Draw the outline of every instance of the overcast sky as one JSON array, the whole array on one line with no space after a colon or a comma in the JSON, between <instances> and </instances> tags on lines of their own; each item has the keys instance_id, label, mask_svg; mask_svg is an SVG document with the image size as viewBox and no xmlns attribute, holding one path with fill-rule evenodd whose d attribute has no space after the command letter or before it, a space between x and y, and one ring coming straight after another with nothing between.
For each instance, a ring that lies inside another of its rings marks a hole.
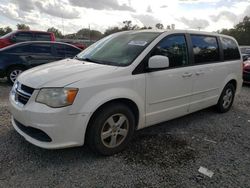
<instances>
[{"instance_id":1,"label":"overcast sky","mask_svg":"<svg viewBox=\"0 0 250 188\"><path fill-rule=\"evenodd\" d=\"M199 28L206 31L216 31L225 28L230 28L242 20L244 16L250 16L250 0L1 0L0 5L0 27L10 26L15 29L17 23L24 23L29 25L31 29L40 30L46 30L50 27L53 26L61 30L64 34L73 33L82 28L86 28L90 25L91 29L95 29L104 32L108 27L117 26L122 26L122 21L127 20L131 20L133 24L149 26L154 27L156 23L162 23L165 27L174 23L177 29L195 29Z\"/></svg>"}]
</instances>

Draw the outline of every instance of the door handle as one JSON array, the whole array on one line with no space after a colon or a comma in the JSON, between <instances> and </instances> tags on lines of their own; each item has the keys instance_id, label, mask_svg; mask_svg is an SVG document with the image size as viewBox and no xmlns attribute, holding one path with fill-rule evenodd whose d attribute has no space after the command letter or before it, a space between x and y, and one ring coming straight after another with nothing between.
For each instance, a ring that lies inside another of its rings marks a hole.
<instances>
[{"instance_id":1,"label":"door handle","mask_svg":"<svg viewBox=\"0 0 250 188\"><path fill-rule=\"evenodd\" d=\"M183 78L190 77L194 74L187 72L182 75Z\"/></svg>"},{"instance_id":2,"label":"door handle","mask_svg":"<svg viewBox=\"0 0 250 188\"><path fill-rule=\"evenodd\" d=\"M201 75L205 73L204 71L200 71L196 72L196 74L197 76Z\"/></svg>"}]
</instances>

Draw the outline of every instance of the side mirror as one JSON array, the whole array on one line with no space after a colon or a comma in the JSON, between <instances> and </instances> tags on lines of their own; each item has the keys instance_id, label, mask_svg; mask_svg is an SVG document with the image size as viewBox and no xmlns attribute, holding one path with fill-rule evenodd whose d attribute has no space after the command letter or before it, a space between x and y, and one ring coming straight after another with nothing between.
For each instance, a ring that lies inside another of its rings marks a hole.
<instances>
[{"instance_id":1,"label":"side mirror","mask_svg":"<svg viewBox=\"0 0 250 188\"><path fill-rule=\"evenodd\" d=\"M12 42L16 42L16 36L14 35L13 34L10 38L11 43Z\"/></svg>"},{"instance_id":2,"label":"side mirror","mask_svg":"<svg viewBox=\"0 0 250 188\"><path fill-rule=\"evenodd\" d=\"M160 55L156 55L151 57L150 56L148 63L148 68L151 69L159 69L168 68L169 66L169 58L165 56Z\"/></svg>"}]
</instances>

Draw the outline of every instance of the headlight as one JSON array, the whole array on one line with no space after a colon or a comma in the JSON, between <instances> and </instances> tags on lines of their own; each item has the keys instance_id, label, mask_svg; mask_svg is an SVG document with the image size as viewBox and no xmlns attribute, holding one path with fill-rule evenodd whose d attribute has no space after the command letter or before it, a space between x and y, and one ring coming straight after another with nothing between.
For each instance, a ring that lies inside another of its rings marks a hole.
<instances>
[{"instance_id":1,"label":"headlight","mask_svg":"<svg viewBox=\"0 0 250 188\"><path fill-rule=\"evenodd\" d=\"M78 91L78 89L74 88L44 88L40 90L36 98L36 102L42 103L46 105L54 108L63 107L73 104L75 98Z\"/></svg>"}]
</instances>

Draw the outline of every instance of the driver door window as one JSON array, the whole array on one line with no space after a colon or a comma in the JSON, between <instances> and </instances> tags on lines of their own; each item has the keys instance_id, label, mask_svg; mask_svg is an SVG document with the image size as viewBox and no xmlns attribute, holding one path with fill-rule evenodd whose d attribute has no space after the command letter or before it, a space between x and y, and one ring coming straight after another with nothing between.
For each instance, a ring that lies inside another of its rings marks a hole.
<instances>
[{"instance_id":1,"label":"driver door window","mask_svg":"<svg viewBox=\"0 0 250 188\"><path fill-rule=\"evenodd\" d=\"M161 55L166 56L169 58L169 67L179 67L183 66L188 65L188 52L185 37L184 35L176 35L174 36L169 36L161 40L155 48L152 53L151 56L157 55Z\"/></svg>"}]
</instances>

